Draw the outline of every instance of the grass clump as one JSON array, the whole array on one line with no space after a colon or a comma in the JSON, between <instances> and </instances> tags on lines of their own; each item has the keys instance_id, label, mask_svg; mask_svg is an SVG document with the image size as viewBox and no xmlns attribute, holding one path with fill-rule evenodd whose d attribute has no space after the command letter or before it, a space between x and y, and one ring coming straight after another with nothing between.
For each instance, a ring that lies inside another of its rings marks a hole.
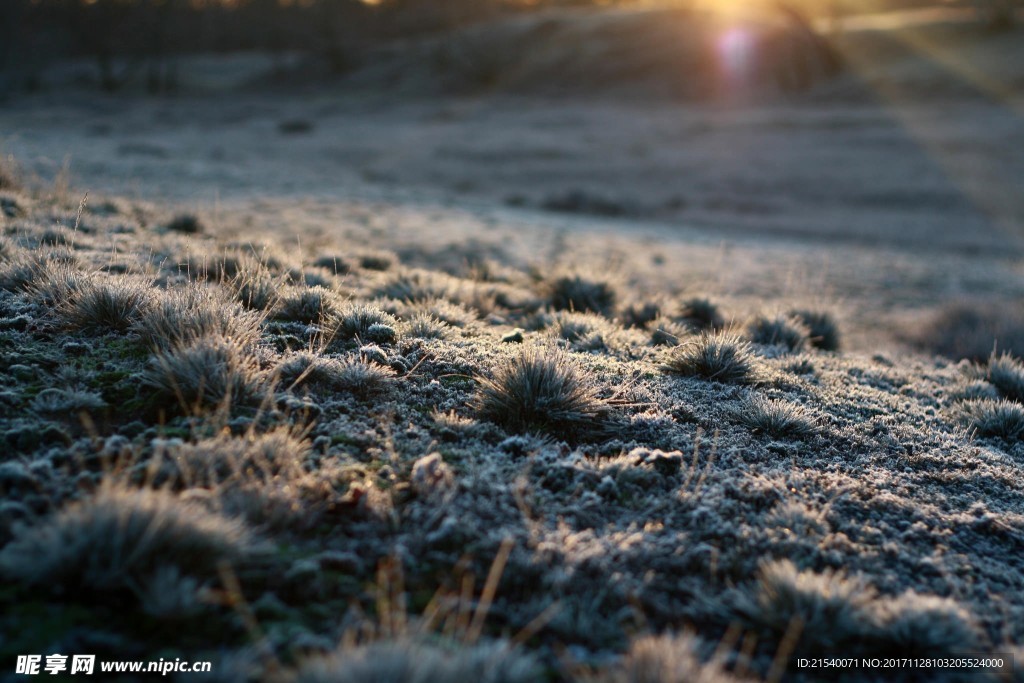
<instances>
[{"instance_id":1,"label":"grass clump","mask_svg":"<svg viewBox=\"0 0 1024 683\"><path fill-rule=\"evenodd\" d=\"M148 285L128 276L119 276L111 278L94 278L89 280L60 303L57 310L59 316L69 327L87 332L100 333L114 332L121 333L128 331L137 321L152 299Z\"/></svg>"},{"instance_id":2,"label":"grass clump","mask_svg":"<svg viewBox=\"0 0 1024 683\"><path fill-rule=\"evenodd\" d=\"M960 404L960 420L970 428L974 429L977 435L984 437L996 437L1013 440L1024 437L1024 406L1015 402L1004 400L999 401L982 399L978 400L967 400Z\"/></svg>"},{"instance_id":3,"label":"grass clump","mask_svg":"<svg viewBox=\"0 0 1024 683\"><path fill-rule=\"evenodd\" d=\"M371 363L361 359L349 359L342 361L336 361L331 370L332 376L331 380L333 388L350 393L361 398L367 398L384 393L390 385L396 373L392 369L375 363Z\"/></svg>"},{"instance_id":4,"label":"grass clump","mask_svg":"<svg viewBox=\"0 0 1024 683\"><path fill-rule=\"evenodd\" d=\"M781 316L773 318L758 316L748 325L748 334L753 342L761 345L782 347L791 352L798 352L804 349L809 340L810 330L799 319Z\"/></svg>"},{"instance_id":5,"label":"grass clump","mask_svg":"<svg viewBox=\"0 0 1024 683\"><path fill-rule=\"evenodd\" d=\"M308 386L321 390L346 392L365 399L383 393L390 386L395 374L390 368L358 358L341 360L321 357L307 351L295 354L279 366L279 377L286 388L295 388L301 386Z\"/></svg>"},{"instance_id":6,"label":"grass clump","mask_svg":"<svg viewBox=\"0 0 1024 683\"><path fill-rule=\"evenodd\" d=\"M943 655L973 651L980 645L979 633L967 611L954 600L930 595L922 595L909 591L889 600L881 600L876 603L874 618L881 624L881 632L873 649L874 654L897 656L930 656L933 652Z\"/></svg>"},{"instance_id":7,"label":"grass clump","mask_svg":"<svg viewBox=\"0 0 1024 683\"><path fill-rule=\"evenodd\" d=\"M462 328L469 326L477 320L477 314L462 304L442 299L423 303L421 309L441 321L453 327Z\"/></svg>"},{"instance_id":8,"label":"grass clump","mask_svg":"<svg viewBox=\"0 0 1024 683\"><path fill-rule=\"evenodd\" d=\"M310 450L308 442L300 438L287 428L278 428L262 434L251 433L238 437L223 434L179 447L171 454L179 477L183 483L189 486L211 486L230 481L267 481L276 476L284 474L286 479L292 479L300 473Z\"/></svg>"},{"instance_id":9,"label":"grass clump","mask_svg":"<svg viewBox=\"0 0 1024 683\"><path fill-rule=\"evenodd\" d=\"M610 281L586 278L578 274L568 274L556 278L548 284L549 302L553 309L560 311L591 312L606 316L610 316L613 312L617 301L617 294L614 286Z\"/></svg>"},{"instance_id":10,"label":"grass clump","mask_svg":"<svg viewBox=\"0 0 1024 683\"><path fill-rule=\"evenodd\" d=\"M180 214L173 217L170 222L166 225L166 229L170 231L185 234L198 234L204 232L205 228L204 224L200 218L194 214Z\"/></svg>"},{"instance_id":11,"label":"grass clump","mask_svg":"<svg viewBox=\"0 0 1024 683\"><path fill-rule=\"evenodd\" d=\"M531 348L509 358L500 364L491 378L483 378L475 402L475 407L482 417L518 432L535 430L565 437L581 437L588 431L603 433L610 409L608 402L599 397L597 389L577 363L567 354L556 350Z\"/></svg>"},{"instance_id":12,"label":"grass clump","mask_svg":"<svg viewBox=\"0 0 1024 683\"><path fill-rule=\"evenodd\" d=\"M378 296L410 304L422 303L451 298L453 278L437 272L416 270L406 270L393 276L378 288L376 292Z\"/></svg>"},{"instance_id":13,"label":"grass clump","mask_svg":"<svg viewBox=\"0 0 1024 683\"><path fill-rule=\"evenodd\" d=\"M687 326L666 317L660 317L649 324L650 336L650 343L655 346L667 346L671 347L678 346L684 338L690 336L690 328Z\"/></svg>"},{"instance_id":14,"label":"grass clump","mask_svg":"<svg viewBox=\"0 0 1024 683\"><path fill-rule=\"evenodd\" d=\"M633 328L646 329L648 325L663 315L662 307L658 303L652 302L636 302L631 304L622 311L622 324L628 328Z\"/></svg>"},{"instance_id":15,"label":"grass clump","mask_svg":"<svg viewBox=\"0 0 1024 683\"><path fill-rule=\"evenodd\" d=\"M377 271L386 271L392 268L395 264L396 260L393 255L385 252L364 253L358 259L360 267L366 270Z\"/></svg>"},{"instance_id":16,"label":"grass clump","mask_svg":"<svg viewBox=\"0 0 1024 683\"><path fill-rule=\"evenodd\" d=\"M799 570L793 562L785 560L763 565L751 592L741 594L736 609L748 623L779 638L797 621L801 628L800 646L814 652L821 652L854 644L864 637L865 613L877 597L874 589L857 580L850 579L841 573L832 571L821 573Z\"/></svg>"},{"instance_id":17,"label":"grass clump","mask_svg":"<svg viewBox=\"0 0 1024 683\"><path fill-rule=\"evenodd\" d=\"M697 297L683 301L677 320L688 327L697 331L709 331L720 330L725 327L725 320L718 306L708 299Z\"/></svg>"},{"instance_id":18,"label":"grass clump","mask_svg":"<svg viewBox=\"0 0 1024 683\"><path fill-rule=\"evenodd\" d=\"M76 266L73 261L60 259L48 258L44 259L36 259L24 264L16 277L23 278L19 288L26 290L33 299L42 304L54 307L60 307L88 286L91 277Z\"/></svg>"},{"instance_id":19,"label":"grass clump","mask_svg":"<svg viewBox=\"0 0 1024 683\"><path fill-rule=\"evenodd\" d=\"M91 411L103 409L107 406L106 401L98 393L82 390L51 387L43 390L33 398L31 405L33 409L41 413L54 414L76 414L81 411Z\"/></svg>"},{"instance_id":20,"label":"grass clump","mask_svg":"<svg viewBox=\"0 0 1024 683\"><path fill-rule=\"evenodd\" d=\"M341 256L325 256L318 257L313 263L314 267L322 268L335 275L347 275L352 271L352 267L348 260Z\"/></svg>"},{"instance_id":21,"label":"grass clump","mask_svg":"<svg viewBox=\"0 0 1024 683\"><path fill-rule=\"evenodd\" d=\"M698 654L701 648L701 641L692 635L664 634L664 635L639 637L632 642L620 665L596 679L601 683L662 683L675 682L698 683L734 683L739 680L723 670L721 666L714 662L703 663Z\"/></svg>"},{"instance_id":22,"label":"grass clump","mask_svg":"<svg viewBox=\"0 0 1024 683\"><path fill-rule=\"evenodd\" d=\"M407 330L409 335L414 338L427 339L444 339L448 337L451 331L449 324L437 318L429 313L420 311L413 316L409 321Z\"/></svg>"},{"instance_id":23,"label":"grass clump","mask_svg":"<svg viewBox=\"0 0 1024 683\"><path fill-rule=\"evenodd\" d=\"M979 380L968 380L952 388L949 393L949 400L956 402L985 399L998 400L1001 396L999 391L987 381Z\"/></svg>"},{"instance_id":24,"label":"grass clump","mask_svg":"<svg viewBox=\"0 0 1024 683\"><path fill-rule=\"evenodd\" d=\"M895 597L882 597L870 585L834 571L816 572L798 569L790 560L764 564L751 591L741 595L736 606L744 621L778 639L795 627L799 628L795 656L815 656L841 649L851 656L877 657L894 656L942 656L970 651L980 645L979 633L966 611L954 600L907 591Z\"/></svg>"},{"instance_id":25,"label":"grass clump","mask_svg":"<svg viewBox=\"0 0 1024 683\"><path fill-rule=\"evenodd\" d=\"M337 311L335 296L326 288L319 286L293 288L282 297L278 306L274 313L274 317L280 320L312 324L334 315Z\"/></svg>"},{"instance_id":26,"label":"grass clump","mask_svg":"<svg viewBox=\"0 0 1024 683\"><path fill-rule=\"evenodd\" d=\"M613 328L607 319L592 313L582 313L563 311L555 315L554 322L555 331L560 338L572 344L576 350L587 351L603 350L607 348L606 340L611 336Z\"/></svg>"},{"instance_id":27,"label":"grass clump","mask_svg":"<svg viewBox=\"0 0 1024 683\"><path fill-rule=\"evenodd\" d=\"M0 267L0 291L11 292L27 292L38 279L45 263L42 258L31 256L25 256L22 252L12 251L7 254L2 267Z\"/></svg>"},{"instance_id":28,"label":"grass clump","mask_svg":"<svg viewBox=\"0 0 1024 683\"><path fill-rule=\"evenodd\" d=\"M748 402L737 414L738 421L756 433L763 433L776 438L803 438L811 436L816 433L817 429L815 422L805 409L798 405L784 401L760 397L756 397Z\"/></svg>"},{"instance_id":29,"label":"grass clump","mask_svg":"<svg viewBox=\"0 0 1024 683\"><path fill-rule=\"evenodd\" d=\"M674 348L662 368L664 372L690 377L697 377L725 384L749 384L756 380L756 362L749 343L734 335L702 333L699 337Z\"/></svg>"},{"instance_id":30,"label":"grass clump","mask_svg":"<svg viewBox=\"0 0 1024 683\"><path fill-rule=\"evenodd\" d=\"M300 351L292 354L279 364L276 371L281 385L285 388L293 388L305 384L318 384L326 381L329 375L323 369L328 360L310 351Z\"/></svg>"},{"instance_id":31,"label":"grass clump","mask_svg":"<svg viewBox=\"0 0 1024 683\"><path fill-rule=\"evenodd\" d=\"M237 302L249 309L261 311L270 311L275 307L280 299L281 283L264 264L260 263L252 267L242 269L227 283Z\"/></svg>"},{"instance_id":32,"label":"grass clump","mask_svg":"<svg viewBox=\"0 0 1024 683\"><path fill-rule=\"evenodd\" d=\"M791 317L801 322L809 331L808 341L812 347L825 351L838 351L841 347L841 336L838 324L833 316L827 312L804 309L791 311Z\"/></svg>"},{"instance_id":33,"label":"grass clump","mask_svg":"<svg viewBox=\"0 0 1024 683\"><path fill-rule=\"evenodd\" d=\"M209 336L156 353L142 379L143 386L151 389L157 399L174 402L187 412L199 411L204 409L241 404L251 404L261 393L265 383L256 362L236 341L221 336Z\"/></svg>"},{"instance_id":34,"label":"grass clump","mask_svg":"<svg viewBox=\"0 0 1024 683\"><path fill-rule=\"evenodd\" d=\"M22 188L21 174L16 161L13 156L9 155L5 157L0 157L0 190L18 190Z\"/></svg>"},{"instance_id":35,"label":"grass clump","mask_svg":"<svg viewBox=\"0 0 1024 683\"><path fill-rule=\"evenodd\" d=\"M1024 364L1009 353L998 354L994 353L990 356L984 375L985 379L998 389L1002 396L1013 401L1024 403Z\"/></svg>"},{"instance_id":36,"label":"grass clump","mask_svg":"<svg viewBox=\"0 0 1024 683\"><path fill-rule=\"evenodd\" d=\"M213 576L219 562L236 562L252 552L252 538L241 522L221 516L205 508L183 502L168 492L103 486L93 497L74 504L23 530L0 553L0 573L9 580L27 585L47 587L53 590L118 591L132 588L171 564L188 575Z\"/></svg>"},{"instance_id":37,"label":"grass clump","mask_svg":"<svg viewBox=\"0 0 1024 683\"><path fill-rule=\"evenodd\" d=\"M360 303L350 305L340 311L333 319L334 339L349 340L357 339L364 342L383 343L391 343L397 340L397 332L398 322L395 317L370 304Z\"/></svg>"},{"instance_id":38,"label":"grass clump","mask_svg":"<svg viewBox=\"0 0 1024 683\"><path fill-rule=\"evenodd\" d=\"M237 303L227 299L220 290L201 284L190 284L185 287L166 291L157 296L153 304L144 310L134 328L139 334L145 344L151 348L165 350L208 336L217 336L234 341L241 346L249 346L258 341L263 314L247 310Z\"/></svg>"},{"instance_id":39,"label":"grass clump","mask_svg":"<svg viewBox=\"0 0 1024 683\"><path fill-rule=\"evenodd\" d=\"M1024 310L1019 306L1012 306L980 300L968 300L950 304L936 313L932 319L910 334L911 340L919 348L955 359L965 358L983 363L992 353L994 346L1020 357L1024 355Z\"/></svg>"}]
</instances>

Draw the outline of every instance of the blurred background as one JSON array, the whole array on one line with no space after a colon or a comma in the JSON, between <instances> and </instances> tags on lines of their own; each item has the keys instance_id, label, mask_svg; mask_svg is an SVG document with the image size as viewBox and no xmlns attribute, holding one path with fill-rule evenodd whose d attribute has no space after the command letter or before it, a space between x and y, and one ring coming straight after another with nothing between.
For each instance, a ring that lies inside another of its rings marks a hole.
<instances>
[{"instance_id":1,"label":"blurred background","mask_svg":"<svg viewBox=\"0 0 1024 683\"><path fill-rule=\"evenodd\" d=\"M677 263L676 279L704 277L701 290L739 297L787 288L785 295L824 296L844 307L862 347L877 347L879 337L957 356L985 357L994 345L1024 351L1024 277L1020 265L1024 217L1024 9L1019 0L976 0L938 3L907 0L192 0L3 0L0 11L0 154L38 181L216 212L249 211L251 220L288 233L340 230L348 218L332 213L343 203L394 232L389 239L447 243L531 232L553 241L552 254L567 234L598 235L597 252L654 244ZM717 263L713 283L700 266Z\"/></svg>"},{"instance_id":2,"label":"blurred background","mask_svg":"<svg viewBox=\"0 0 1024 683\"><path fill-rule=\"evenodd\" d=\"M940 3L917 0L58 0L5 0L0 9L0 90L8 96L47 87L47 70L68 57L90 60L96 86L106 91L142 86L154 93L173 91L200 77L187 68L188 56L259 51L276 58L281 69L301 57L305 76L344 75L378 65L401 43L451 88L471 89L498 85L540 88L566 79L569 68L607 59L620 63L617 76L665 77L657 68L688 66L687 82L661 83L661 89L672 94L704 95L721 88L704 44L721 22L736 25L722 48L736 52L757 50L756 77L768 77L785 90L807 89L817 77L833 75L840 69L839 41L845 30L880 30L911 26L972 23L987 33L1011 30L1016 20L1018 0L963 0ZM409 45L415 41L444 36L446 45ZM491 25L476 41L462 29ZM735 27L746 23L744 35Z\"/></svg>"}]
</instances>

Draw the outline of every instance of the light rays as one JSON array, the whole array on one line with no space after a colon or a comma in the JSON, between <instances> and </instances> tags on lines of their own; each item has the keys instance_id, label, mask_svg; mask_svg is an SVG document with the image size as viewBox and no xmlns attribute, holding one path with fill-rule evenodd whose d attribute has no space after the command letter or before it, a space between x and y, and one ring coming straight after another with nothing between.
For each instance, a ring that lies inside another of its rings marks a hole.
<instances>
[{"instance_id":1,"label":"light rays","mask_svg":"<svg viewBox=\"0 0 1024 683\"><path fill-rule=\"evenodd\" d=\"M1020 194L1020 177L1001 173L998 164L999 150L950 144L942 126L936 127L935 119L945 119L946 126L957 125L940 104L921 103L918 93L908 93L897 77L892 77L892 70L903 66L897 63L886 64L879 69L877 55L849 50L845 54L848 66L854 74L860 76L887 105L887 109L944 175L998 232L1015 239L1024 236L1024 202ZM922 61L921 70L936 69L951 82L969 87L1010 114L1001 123L1009 126L1008 134L1024 139L1024 93L1013 87L1011 77L1000 78L998 74L981 66L984 56L963 46L939 41L934 34L934 20L931 25L925 22L901 28L887 28L884 35L909 52L908 63L915 58ZM964 15L944 16L938 19L957 20L966 36L976 29Z\"/></svg>"}]
</instances>

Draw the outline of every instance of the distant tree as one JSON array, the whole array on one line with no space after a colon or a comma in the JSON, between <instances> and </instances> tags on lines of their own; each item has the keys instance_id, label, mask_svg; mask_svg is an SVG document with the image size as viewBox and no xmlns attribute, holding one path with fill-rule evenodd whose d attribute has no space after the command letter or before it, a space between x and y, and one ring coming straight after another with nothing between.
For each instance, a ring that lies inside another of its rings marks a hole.
<instances>
[{"instance_id":1,"label":"distant tree","mask_svg":"<svg viewBox=\"0 0 1024 683\"><path fill-rule=\"evenodd\" d=\"M26 28L29 6L29 0L9 0L0 3L0 95L9 92L15 87L19 69L24 64L24 38L27 34Z\"/></svg>"},{"instance_id":2,"label":"distant tree","mask_svg":"<svg viewBox=\"0 0 1024 683\"><path fill-rule=\"evenodd\" d=\"M509 10L517 4L506 0L383 0L380 6L382 10L393 18L395 29L401 33L441 30L465 25Z\"/></svg>"},{"instance_id":3,"label":"distant tree","mask_svg":"<svg viewBox=\"0 0 1024 683\"><path fill-rule=\"evenodd\" d=\"M174 91L178 85L176 55L180 49L185 29L181 20L186 8L186 0L163 0L158 2L152 2L143 18L146 23L148 40L143 47L145 56L147 70L146 81L148 91L153 94Z\"/></svg>"},{"instance_id":4,"label":"distant tree","mask_svg":"<svg viewBox=\"0 0 1024 683\"><path fill-rule=\"evenodd\" d=\"M126 79L127 74L125 68L118 69L117 59L123 52L125 44L136 37L136 33L128 30L130 21L137 9L131 0L96 0L90 3L71 3L66 17L80 50L95 60L100 86L105 91L112 92L119 89Z\"/></svg>"},{"instance_id":5,"label":"distant tree","mask_svg":"<svg viewBox=\"0 0 1024 683\"><path fill-rule=\"evenodd\" d=\"M278 55L295 49L317 55L335 74L350 70L364 51L374 43L419 34L442 31L499 16L555 6L624 5L640 0L380 0L143 0L0 0L0 92L38 84L43 60L73 55L90 59L95 66L99 86L106 91L116 91L140 73L150 93L174 91L178 83L178 58L183 53L200 51L265 50ZM476 70L486 72L491 68L485 63Z\"/></svg>"}]
</instances>

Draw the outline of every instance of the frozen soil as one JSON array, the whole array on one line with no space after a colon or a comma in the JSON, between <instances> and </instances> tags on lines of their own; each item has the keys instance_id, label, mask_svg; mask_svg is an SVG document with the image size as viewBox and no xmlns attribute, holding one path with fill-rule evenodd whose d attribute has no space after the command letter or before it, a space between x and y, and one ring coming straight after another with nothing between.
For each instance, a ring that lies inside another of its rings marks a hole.
<instances>
[{"instance_id":1,"label":"frozen soil","mask_svg":"<svg viewBox=\"0 0 1024 683\"><path fill-rule=\"evenodd\" d=\"M795 309L830 312L826 301L788 291L779 276L724 291L713 276L768 250L726 250L694 240L687 258L657 242L611 234L520 230L437 209L447 228L430 233L431 219L374 206L283 202L182 218L157 204L94 195L82 209L76 196L37 190L5 190L0 257L0 432L2 436L0 543L3 658L26 652L94 652L107 659L174 657L212 660L221 679L358 680L376 666L412 666L440 681L488 671L499 680L723 680L773 677L782 665L791 680L832 680L796 667L797 658L834 654L918 656L1012 651L1024 640L1023 367L1011 358L980 365L898 353L829 351L833 319L790 318ZM549 358L569 379L545 375L516 386L514 368ZM849 680L876 680L877 672L859 671Z\"/></svg>"}]
</instances>

